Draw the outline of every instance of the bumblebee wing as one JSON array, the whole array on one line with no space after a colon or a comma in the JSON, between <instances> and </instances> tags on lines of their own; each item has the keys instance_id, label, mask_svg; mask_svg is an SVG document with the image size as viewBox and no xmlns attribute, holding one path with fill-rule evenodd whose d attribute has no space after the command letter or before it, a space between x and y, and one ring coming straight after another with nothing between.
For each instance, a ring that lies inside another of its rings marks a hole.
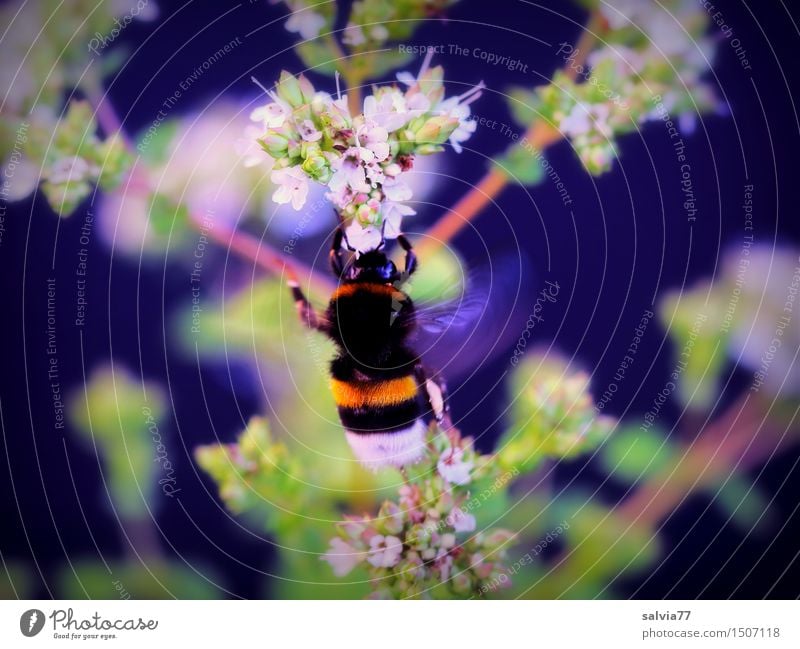
<instances>
[{"instance_id":1,"label":"bumblebee wing","mask_svg":"<svg viewBox=\"0 0 800 649\"><path fill-rule=\"evenodd\" d=\"M486 309L488 295L483 288L462 293L459 297L440 302L417 305L415 313L418 327L427 334L434 336L440 335L452 328L466 330L470 324L479 321Z\"/></svg>"},{"instance_id":2,"label":"bumblebee wing","mask_svg":"<svg viewBox=\"0 0 800 649\"><path fill-rule=\"evenodd\" d=\"M495 261L487 268L482 268L470 274L462 284L460 294L449 300L433 303L417 303L416 308L417 327L413 341L414 348L430 371L440 371L451 380L459 380L476 372L503 352L518 335L524 318L519 307L523 275L526 271L523 258L507 256Z\"/></svg>"}]
</instances>

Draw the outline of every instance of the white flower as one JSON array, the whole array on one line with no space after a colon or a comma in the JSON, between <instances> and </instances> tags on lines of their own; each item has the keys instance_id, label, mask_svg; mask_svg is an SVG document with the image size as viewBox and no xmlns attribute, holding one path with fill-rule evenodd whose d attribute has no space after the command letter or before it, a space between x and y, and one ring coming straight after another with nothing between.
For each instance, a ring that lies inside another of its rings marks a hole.
<instances>
[{"instance_id":1,"label":"white flower","mask_svg":"<svg viewBox=\"0 0 800 649\"><path fill-rule=\"evenodd\" d=\"M370 30L370 36L374 39L372 40L382 41L386 40L389 36L389 32L387 28L381 24L373 26Z\"/></svg>"},{"instance_id":2,"label":"white flower","mask_svg":"<svg viewBox=\"0 0 800 649\"><path fill-rule=\"evenodd\" d=\"M305 203L308 192L308 180L304 171L298 167L289 167L281 169L273 170L271 174L271 181L279 186L271 198L278 204L285 204L291 202L292 206L295 210L300 210Z\"/></svg>"},{"instance_id":3,"label":"white flower","mask_svg":"<svg viewBox=\"0 0 800 649\"><path fill-rule=\"evenodd\" d=\"M587 109L583 104L577 103L566 117L560 122L560 129L567 137L574 137L588 133L591 129L591 122L589 118L589 114Z\"/></svg>"},{"instance_id":4,"label":"white flower","mask_svg":"<svg viewBox=\"0 0 800 649\"><path fill-rule=\"evenodd\" d=\"M345 232L348 244L360 252L365 252L376 249L380 244L382 240L382 235L379 229L371 225L363 226L354 219L347 228Z\"/></svg>"},{"instance_id":5,"label":"white flower","mask_svg":"<svg viewBox=\"0 0 800 649\"><path fill-rule=\"evenodd\" d=\"M696 48L694 41L684 28L678 18L668 11L659 9L651 9L647 13L643 12L640 26L650 40L653 46L659 50L664 56L675 57L686 55Z\"/></svg>"},{"instance_id":6,"label":"white flower","mask_svg":"<svg viewBox=\"0 0 800 649\"><path fill-rule=\"evenodd\" d=\"M412 191L408 185L402 181L396 178L387 178L382 185L382 190L387 199L391 201L405 201L412 198Z\"/></svg>"},{"instance_id":7,"label":"white flower","mask_svg":"<svg viewBox=\"0 0 800 649\"><path fill-rule=\"evenodd\" d=\"M388 133L387 129L368 119L357 131L357 140L363 148L368 149L373 154L376 161L381 162L385 160L390 154L390 148L388 142Z\"/></svg>"},{"instance_id":8,"label":"white flower","mask_svg":"<svg viewBox=\"0 0 800 649\"><path fill-rule=\"evenodd\" d=\"M137 4L137 13L132 12L132 3L128 0L112 0L109 7L113 16L122 18L127 15L132 18L147 22L155 20L159 14L158 5L154 2L141 2Z\"/></svg>"},{"instance_id":9,"label":"white flower","mask_svg":"<svg viewBox=\"0 0 800 649\"><path fill-rule=\"evenodd\" d=\"M313 122L309 119L305 119L303 122L297 125L298 132L303 140L312 142L320 140L322 137L322 132L317 129Z\"/></svg>"},{"instance_id":10,"label":"white flower","mask_svg":"<svg viewBox=\"0 0 800 649\"><path fill-rule=\"evenodd\" d=\"M573 108L569 115L561 121L560 127L563 133L571 138L587 134L591 131L595 131L605 138L611 138L614 132L609 124L610 108L607 104L587 104L578 103Z\"/></svg>"},{"instance_id":11,"label":"white flower","mask_svg":"<svg viewBox=\"0 0 800 649\"><path fill-rule=\"evenodd\" d=\"M632 21L634 24L641 8L641 0L607 0L601 2L599 8L600 12L609 24L612 29L619 29L630 26Z\"/></svg>"},{"instance_id":12,"label":"white flower","mask_svg":"<svg viewBox=\"0 0 800 649\"><path fill-rule=\"evenodd\" d=\"M396 162L392 162L383 169L385 176L393 178L397 176L402 173L402 169L400 165Z\"/></svg>"},{"instance_id":13,"label":"white flower","mask_svg":"<svg viewBox=\"0 0 800 649\"><path fill-rule=\"evenodd\" d=\"M452 147L457 153L461 153L463 149L461 143L470 138L477 128L477 123L470 119L471 111L469 105L480 97L485 86L482 81L474 87L461 95L440 102L436 108L436 112L457 119L459 123L449 138Z\"/></svg>"},{"instance_id":14,"label":"white flower","mask_svg":"<svg viewBox=\"0 0 800 649\"><path fill-rule=\"evenodd\" d=\"M696 2L684 0L673 2L663 7L656 3L641 2L643 0L604 0L600 5L599 10L612 29L630 28L641 31L651 44L665 56L676 57L688 56L697 46L685 29L685 27L703 19L705 13Z\"/></svg>"},{"instance_id":15,"label":"white flower","mask_svg":"<svg viewBox=\"0 0 800 649\"><path fill-rule=\"evenodd\" d=\"M349 23L344 30L342 37L342 41L349 46L357 46L366 42L366 37L361 27L360 26Z\"/></svg>"},{"instance_id":16,"label":"white flower","mask_svg":"<svg viewBox=\"0 0 800 649\"><path fill-rule=\"evenodd\" d=\"M262 122L265 128L278 128L282 126L286 118L291 112L289 108L281 102L276 101L257 108L252 111L250 115L251 120L257 122Z\"/></svg>"},{"instance_id":17,"label":"white flower","mask_svg":"<svg viewBox=\"0 0 800 649\"><path fill-rule=\"evenodd\" d=\"M605 143L586 147L578 152L585 166L590 170L607 170L611 165L616 155L616 151L613 144Z\"/></svg>"},{"instance_id":18,"label":"white flower","mask_svg":"<svg viewBox=\"0 0 800 649\"><path fill-rule=\"evenodd\" d=\"M305 40L309 40L317 37L326 23L325 19L321 14L307 10L301 10L293 13L286 22L285 27L289 32L298 33Z\"/></svg>"},{"instance_id":19,"label":"white flower","mask_svg":"<svg viewBox=\"0 0 800 649\"><path fill-rule=\"evenodd\" d=\"M260 129L254 125L250 124L244 128L243 137L239 138L234 142L234 146L236 153L240 156L245 167L254 167L270 160L268 154L262 149L257 140L262 134Z\"/></svg>"},{"instance_id":20,"label":"white flower","mask_svg":"<svg viewBox=\"0 0 800 649\"><path fill-rule=\"evenodd\" d=\"M2 171L2 174L6 182L7 197L9 201L16 201L25 199L36 190L40 179L40 171L39 167L26 158L22 158L17 162L9 160Z\"/></svg>"},{"instance_id":21,"label":"white flower","mask_svg":"<svg viewBox=\"0 0 800 649\"><path fill-rule=\"evenodd\" d=\"M367 182L365 170L364 166L354 157L349 157L339 161L339 165L328 184L329 188L333 195L342 198L346 198L350 192L368 192L372 189L371 185Z\"/></svg>"},{"instance_id":22,"label":"white flower","mask_svg":"<svg viewBox=\"0 0 800 649\"><path fill-rule=\"evenodd\" d=\"M448 524L452 526L456 532L473 532L476 528L476 520L474 516L465 512L462 509L458 508L453 509L446 519Z\"/></svg>"},{"instance_id":23,"label":"white flower","mask_svg":"<svg viewBox=\"0 0 800 649\"><path fill-rule=\"evenodd\" d=\"M334 537L331 541L331 549L320 558L329 563L337 577L342 577L346 575L362 561L363 557L363 553L358 551L346 542L340 538Z\"/></svg>"},{"instance_id":24,"label":"white flower","mask_svg":"<svg viewBox=\"0 0 800 649\"><path fill-rule=\"evenodd\" d=\"M463 150L461 143L469 139L477 128L477 122L473 120L469 119L470 114L470 110L468 106L463 104L455 107L450 113L450 115L459 119L459 124L450 136L449 141L452 147L457 153L461 153Z\"/></svg>"},{"instance_id":25,"label":"white flower","mask_svg":"<svg viewBox=\"0 0 800 649\"><path fill-rule=\"evenodd\" d=\"M375 535L370 540L370 545L369 556L367 561L374 566L387 568L392 567L397 564L402 553L402 543L399 538L392 536Z\"/></svg>"},{"instance_id":26,"label":"white flower","mask_svg":"<svg viewBox=\"0 0 800 649\"><path fill-rule=\"evenodd\" d=\"M429 48L424 58L419 72L416 77L407 71L402 71L396 74L396 78L402 83L412 88L417 85L419 80L428 71L435 49Z\"/></svg>"},{"instance_id":27,"label":"white flower","mask_svg":"<svg viewBox=\"0 0 800 649\"><path fill-rule=\"evenodd\" d=\"M377 99L373 94L364 99L364 116L367 120L385 128L389 133L400 129L413 119L427 111L430 107L430 102L421 92L408 97L396 89L387 89L382 91Z\"/></svg>"},{"instance_id":28,"label":"white flower","mask_svg":"<svg viewBox=\"0 0 800 649\"><path fill-rule=\"evenodd\" d=\"M384 225L384 237L388 239L393 239L398 237L402 232L402 218L405 216L416 214L415 210L403 204L388 201L383 204L382 214Z\"/></svg>"},{"instance_id":29,"label":"white flower","mask_svg":"<svg viewBox=\"0 0 800 649\"><path fill-rule=\"evenodd\" d=\"M368 182L373 186L376 186L385 182L386 178L384 171L379 164L373 164L365 166L365 171Z\"/></svg>"},{"instance_id":30,"label":"white flower","mask_svg":"<svg viewBox=\"0 0 800 649\"><path fill-rule=\"evenodd\" d=\"M435 558L435 562L439 568L440 572L440 578L443 583L449 580L453 564L453 560L449 553L440 549Z\"/></svg>"},{"instance_id":31,"label":"white flower","mask_svg":"<svg viewBox=\"0 0 800 649\"><path fill-rule=\"evenodd\" d=\"M470 473L473 467L473 461L463 461L463 450L459 448L454 449L446 449L442 454L437 464L437 468L441 476L450 483L458 485L463 485L469 483L471 479Z\"/></svg>"},{"instance_id":32,"label":"white flower","mask_svg":"<svg viewBox=\"0 0 800 649\"><path fill-rule=\"evenodd\" d=\"M88 179L92 171L88 162L83 158L76 156L57 159L51 166L47 175L47 180L54 184L60 184L68 182L78 183Z\"/></svg>"},{"instance_id":33,"label":"white flower","mask_svg":"<svg viewBox=\"0 0 800 649\"><path fill-rule=\"evenodd\" d=\"M613 47L605 47L591 53L587 58L588 65L594 68L608 60L612 62L615 68L617 76L621 79L625 79L639 73L644 69L646 62L645 56L641 53L628 47L621 45L616 45Z\"/></svg>"}]
</instances>

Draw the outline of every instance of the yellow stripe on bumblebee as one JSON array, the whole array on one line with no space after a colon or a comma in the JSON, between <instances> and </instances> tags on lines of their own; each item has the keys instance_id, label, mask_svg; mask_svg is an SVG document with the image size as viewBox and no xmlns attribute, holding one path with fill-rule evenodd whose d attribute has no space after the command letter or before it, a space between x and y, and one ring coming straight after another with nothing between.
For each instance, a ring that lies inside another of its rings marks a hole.
<instances>
[{"instance_id":1,"label":"yellow stripe on bumblebee","mask_svg":"<svg viewBox=\"0 0 800 649\"><path fill-rule=\"evenodd\" d=\"M376 407L396 405L416 398L418 391L418 386L412 375L400 378L374 381L343 381L331 378L331 386L335 401L338 406L343 408Z\"/></svg>"}]
</instances>

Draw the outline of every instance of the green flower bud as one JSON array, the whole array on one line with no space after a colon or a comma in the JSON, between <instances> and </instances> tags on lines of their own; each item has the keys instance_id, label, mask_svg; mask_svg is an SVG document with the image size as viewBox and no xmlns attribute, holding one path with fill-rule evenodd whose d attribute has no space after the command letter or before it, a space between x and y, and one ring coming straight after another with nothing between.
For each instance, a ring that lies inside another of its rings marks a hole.
<instances>
[{"instance_id":1,"label":"green flower bud","mask_svg":"<svg viewBox=\"0 0 800 649\"><path fill-rule=\"evenodd\" d=\"M305 76L301 74L298 81L299 88L302 94L304 104L310 104L314 98L316 93L315 89L312 84Z\"/></svg>"},{"instance_id":2,"label":"green flower bud","mask_svg":"<svg viewBox=\"0 0 800 649\"><path fill-rule=\"evenodd\" d=\"M308 176L317 181L323 183L327 183L330 179L332 175L332 171L328 165L326 158L321 155L314 155L316 156L309 157L302 163L301 167Z\"/></svg>"},{"instance_id":3,"label":"green flower bud","mask_svg":"<svg viewBox=\"0 0 800 649\"><path fill-rule=\"evenodd\" d=\"M284 157L288 154L289 140L285 137L273 131L269 131L264 137L258 140L263 150L276 159Z\"/></svg>"},{"instance_id":4,"label":"green flower bud","mask_svg":"<svg viewBox=\"0 0 800 649\"><path fill-rule=\"evenodd\" d=\"M277 89L277 93L279 97L288 103L291 107L296 108L305 103L302 89L298 80L287 71L283 70L281 73Z\"/></svg>"},{"instance_id":5,"label":"green flower bud","mask_svg":"<svg viewBox=\"0 0 800 649\"><path fill-rule=\"evenodd\" d=\"M416 148L415 153L422 155L428 155L440 152L445 149L440 145L425 144Z\"/></svg>"},{"instance_id":6,"label":"green flower bud","mask_svg":"<svg viewBox=\"0 0 800 649\"><path fill-rule=\"evenodd\" d=\"M419 145L430 144L436 145L444 143L458 126L458 119L448 116L441 115L431 117L416 131L415 140Z\"/></svg>"}]
</instances>

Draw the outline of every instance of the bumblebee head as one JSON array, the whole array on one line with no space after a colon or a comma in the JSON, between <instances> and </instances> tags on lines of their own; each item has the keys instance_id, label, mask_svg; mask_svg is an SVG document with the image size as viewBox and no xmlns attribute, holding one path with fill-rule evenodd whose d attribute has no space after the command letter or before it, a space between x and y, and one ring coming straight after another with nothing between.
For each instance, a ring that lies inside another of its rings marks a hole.
<instances>
[{"instance_id":1,"label":"bumblebee head","mask_svg":"<svg viewBox=\"0 0 800 649\"><path fill-rule=\"evenodd\" d=\"M366 281L382 283L394 283L400 279L400 274L395 265L386 255L382 250L372 250L361 254L356 257L346 270L346 275L348 280L357 281Z\"/></svg>"}]
</instances>

